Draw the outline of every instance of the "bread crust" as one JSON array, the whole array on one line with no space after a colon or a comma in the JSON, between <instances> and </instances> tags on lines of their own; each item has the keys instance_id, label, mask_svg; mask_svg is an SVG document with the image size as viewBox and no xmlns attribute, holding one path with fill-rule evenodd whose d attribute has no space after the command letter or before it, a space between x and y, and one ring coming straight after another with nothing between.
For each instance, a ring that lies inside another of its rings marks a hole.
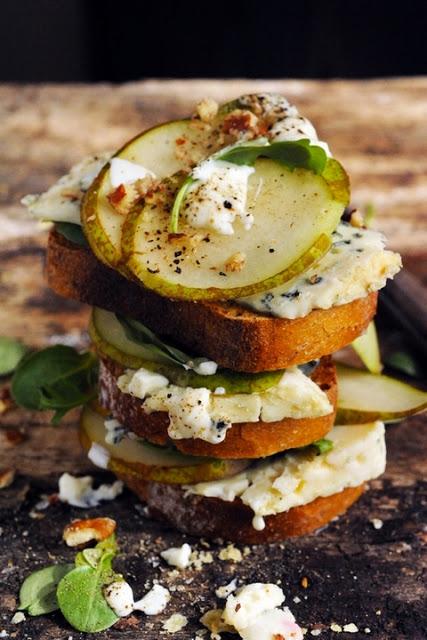
<instances>
[{"instance_id":1,"label":"bread crust","mask_svg":"<svg viewBox=\"0 0 427 640\"><path fill-rule=\"evenodd\" d=\"M364 485L349 488L327 497L320 497L305 505L295 507L286 512L265 517L265 528L261 531L255 530L252 525L253 511L238 499L228 503L220 499L194 495L185 496L184 490L178 485L167 485L140 480L133 475L119 474L119 476L140 499L148 504L151 514L154 518L166 521L184 533L211 539L219 538L247 544L263 544L281 541L287 538L308 534L326 525L334 518L345 512L363 493Z\"/></svg>"},{"instance_id":2,"label":"bread crust","mask_svg":"<svg viewBox=\"0 0 427 640\"><path fill-rule=\"evenodd\" d=\"M364 298L326 310L318 309L304 317L293 320L276 318L248 310L234 303L176 301L163 297L133 281L127 279L118 272L102 264L89 249L71 243L53 229L49 237L47 259L47 277L49 285L57 294L139 319L159 335L174 341L195 354L209 357L223 367L238 371L255 372L280 369L296 364L301 364L338 350L351 342L364 331L375 314L377 303L377 293L373 292Z\"/></svg>"},{"instance_id":3,"label":"bread crust","mask_svg":"<svg viewBox=\"0 0 427 640\"><path fill-rule=\"evenodd\" d=\"M293 419L289 418L274 422L256 422L236 423L228 430L224 442L213 444L200 439L191 439L173 440L174 446L185 454L231 459L256 458L268 456L287 449L306 446L323 437L332 429L334 423L337 398L337 385L336 370L331 357L323 357L311 377L326 393L335 411L328 415L316 418ZM159 412L147 414L142 410L142 401L134 396L121 392L116 383L117 378L124 371L124 367L110 358L102 357L99 378L99 401L104 408L109 410L116 419L140 436L156 444L164 445L171 441L167 433L169 418L167 412Z\"/></svg>"}]
</instances>

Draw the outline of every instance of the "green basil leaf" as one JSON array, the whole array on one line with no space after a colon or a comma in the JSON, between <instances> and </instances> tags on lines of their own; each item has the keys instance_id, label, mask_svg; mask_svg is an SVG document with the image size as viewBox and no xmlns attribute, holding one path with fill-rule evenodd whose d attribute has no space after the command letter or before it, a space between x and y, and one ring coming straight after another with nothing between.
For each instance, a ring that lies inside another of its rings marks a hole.
<instances>
[{"instance_id":1,"label":"green basil leaf","mask_svg":"<svg viewBox=\"0 0 427 640\"><path fill-rule=\"evenodd\" d=\"M23 610L27 610L30 616L36 616L49 613L58 609L58 604L56 594L57 585L64 576L74 569L74 565L70 564L65 564L61 565L55 565L46 567L31 574L26 578L21 587L19 596L20 598L19 609Z\"/></svg>"},{"instance_id":2,"label":"green basil leaf","mask_svg":"<svg viewBox=\"0 0 427 640\"><path fill-rule=\"evenodd\" d=\"M96 568L88 565L80 566L74 569L63 578L58 585L57 596L60 609L67 621L77 630L88 633L103 631L116 623L119 618L106 602L103 593L104 587L116 578L111 568L111 564L114 554L104 554Z\"/></svg>"},{"instance_id":3,"label":"green basil leaf","mask_svg":"<svg viewBox=\"0 0 427 640\"><path fill-rule=\"evenodd\" d=\"M56 345L31 354L24 358L17 368L12 379L11 389L12 395L18 405L35 410L55 410L54 423L58 422L65 413L72 408L82 405L94 397L97 372L97 361L94 355L88 352L80 354L73 348L62 345Z\"/></svg>"},{"instance_id":4,"label":"green basil leaf","mask_svg":"<svg viewBox=\"0 0 427 640\"><path fill-rule=\"evenodd\" d=\"M67 222L55 222L55 229L64 237L71 242L80 246L89 247L89 245L83 232L82 227L78 224L71 223Z\"/></svg>"},{"instance_id":5,"label":"green basil leaf","mask_svg":"<svg viewBox=\"0 0 427 640\"><path fill-rule=\"evenodd\" d=\"M13 372L27 351L27 347L17 340L10 338L0 336L0 376L4 376Z\"/></svg>"},{"instance_id":6,"label":"green basil leaf","mask_svg":"<svg viewBox=\"0 0 427 640\"><path fill-rule=\"evenodd\" d=\"M247 165L252 166L259 157L268 158L285 166L289 169L302 168L310 170L317 174L321 174L326 166L327 156L323 148L310 143L309 139L300 139L302 140L274 142L268 145L240 144L235 146L216 155L217 160L225 161L240 165Z\"/></svg>"},{"instance_id":7,"label":"green basil leaf","mask_svg":"<svg viewBox=\"0 0 427 640\"><path fill-rule=\"evenodd\" d=\"M208 360L205 358L193 358L179 349L168 344L159 339L155 334L139 321L116 314L118 320L122 326L128 339L147 348L152 354L155 359L159 358L176 366L183 366L188 369L195 369L200 364Z\"/></svg>"},{"instance_id":8,"label":"green basil leaf","mask_svg":"<svg viewBox=\"0 0 427 640\"><path fill-rule=\"evenodd\" d=\"M333 449L333 441L330 440L325 438L322 438L312 443L312 446L316 447L317 451L318 449L318 454L322 454L327 453Z\"/></svg>"}]
</instances>

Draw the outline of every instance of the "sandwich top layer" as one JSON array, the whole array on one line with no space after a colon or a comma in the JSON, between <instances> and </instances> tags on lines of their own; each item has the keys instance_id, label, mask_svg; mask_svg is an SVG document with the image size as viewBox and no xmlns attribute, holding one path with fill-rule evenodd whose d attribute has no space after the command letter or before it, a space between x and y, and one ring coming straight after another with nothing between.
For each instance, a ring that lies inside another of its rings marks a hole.
<instances>
[{"instance_id":1,"label":"sandwich top layer","mask_svg":"<svg viewBox=\"0 0 427 640\"><path fill-rule=\"evenodd\" d=\"M317 308L325 309L354 300L382 287L400 268L398 255L385 251L382 237L365 229L352 231L337 224L348 200L348 182L344 170L332 157L326 144L319 141L312 124L280 95L249 95L221 107L206 100L199 106L194 119L166 123L139 136L123 147L103 169L90 187L82 211L85 235L97 256L129 277L136 277L146 286L165 296L188 299L235 299L254 310L284 318L302 317ZM83 192L103 162L99 157L82 163L41 197L28 196L24 201L35 216L78 223ZM326 257L318 261L334 242Z\"/></svg>"}]
</instances>

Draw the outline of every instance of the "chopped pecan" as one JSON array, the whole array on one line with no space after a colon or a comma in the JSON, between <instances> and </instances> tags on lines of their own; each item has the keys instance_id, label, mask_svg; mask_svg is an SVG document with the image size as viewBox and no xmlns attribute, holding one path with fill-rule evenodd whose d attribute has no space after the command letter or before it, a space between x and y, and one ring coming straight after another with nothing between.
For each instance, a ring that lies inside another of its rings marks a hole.
<instances>
[{"instance_id":1,"label":"chopped pecan","mask_svg":"<svg viewBox=\"0 0 427 640\"><path fill-rule=\"evenodd\" d=\"M113 519L106 517L101 517L99 518L75 520L65 527L63 533L63 538L68 546L73 547L85 544L93 540L101 541L113 534L116 528L116 523Z\"/></svg>"}]
</instances>

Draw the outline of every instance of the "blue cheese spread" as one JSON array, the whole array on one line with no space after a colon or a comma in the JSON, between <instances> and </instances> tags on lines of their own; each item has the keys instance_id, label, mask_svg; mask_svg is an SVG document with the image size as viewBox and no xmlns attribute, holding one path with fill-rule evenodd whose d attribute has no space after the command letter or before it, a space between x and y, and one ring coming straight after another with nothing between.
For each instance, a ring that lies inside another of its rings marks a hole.
<instances>
[{"instance_id":1,"label":"blue cheese spread","mask_svg":"<svg viewBox=\"0 0 427 640\"><path fill-rule=\"evenodd\" d=\"M144 412L148 413L164 411L168 413L170 422L167 432L172 439L199 438L214 444L221 442L225 439L227 431L233 423L265 421L271 422L289 418L317 417L330 414L333 410L327 396L312 380L296 367L286 370L278 383L262 392L247 394L226 394L213 392L206 388L181 387L171 384L165 377L142 368L135 370L127 370L117 381L117 385L123 393L128 393L142 399Z\"/></svg>"},{"instance_id":2,"label":"blue cheese spread","mask_svg":"<svg viewBox=\"0 0 427 640\"><path fill-rule=\"evenodd\" d=\"M378 290L384 287L388 278L394 277L401 267L401 259L398 253L384 250L385 242L384 236L376 231L354 227L347 223L341 222L333 235L333 245L327 254L315 265L292 281L272 290L241 299L237 302L260 313L268 313L276 317L292 319L305 316L315 309L328 309L334 306L345 304Z\"/></svg>"},{"instance_id":3,"label":"blue cheese spread","mask_svg":"<svg viewBox=\"0 0 427 640\"><path fill-rule=\"evenodd\" d=\"M335 426L327 436L333 443L333 448L329 451L319 455L309 449L283 454L259 463L245 471L231 478L185 486L186 493L219 498L226 501L232 501L237 497L254 511L253 525L255 529L262 530L265 526L264 517L288 511L292 508L310 503L317 498L330 496L349 487L356 487L371 479L376 478L384 472L386 462L385 431L383 422L375 422L371 424Z\"/></svg>"},{"instance_id":4,"label":"blue cheese spread","mask_svg":"<svg viewBox=\"0 0 427 640\"><path fill-rule=\"evenodd\" d=\"M80 225L80 207L84 195L99 172L110 158L112 153L106 152L95 156L88 157L72 167L69 173L62 177L43 194L29 194L21 200L22 204L27 207L32 216L45 221L68 222Z\"/></svg>"}]
</instances>

